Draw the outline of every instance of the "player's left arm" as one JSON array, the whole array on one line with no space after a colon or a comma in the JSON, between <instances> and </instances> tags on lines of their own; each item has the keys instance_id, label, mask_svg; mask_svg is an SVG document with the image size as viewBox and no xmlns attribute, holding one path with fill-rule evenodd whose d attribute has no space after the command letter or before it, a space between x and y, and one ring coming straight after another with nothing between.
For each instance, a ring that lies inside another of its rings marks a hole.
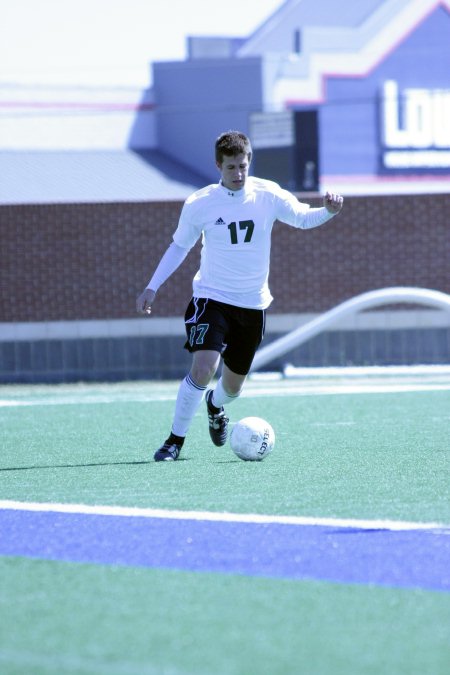
<instances>
[{"instance_id":1,"label":"player's left arm","mask_svg":"<svg viewBox=\"0 0 450 675\"><path fill-rule=\"evenodd\" d=\"M291 226L302 229L309 229L317 227L324 224L335 216L341 211L343 203L343 197L339 194L327 191L323 197L323 206L319 207L311 207L307 204L299 201L295 195L286 190L279 188L274 193L276 209L275 210L275 217Z\"/></svg>"},{"instance_id":2,"label":"player's left arm","mask_svg":"<svg viewBox=\"0 0 450 675\"><path fill-rule=\"evenodd\" d=\"M312 229L325 223L334 217L341 211L343 204L343 197L339 194L327 191L323 198L323 206L318 208L309 208L304 214L301 219L297 221L296 226L305 229Z\"/></svg>"}]
</instances>

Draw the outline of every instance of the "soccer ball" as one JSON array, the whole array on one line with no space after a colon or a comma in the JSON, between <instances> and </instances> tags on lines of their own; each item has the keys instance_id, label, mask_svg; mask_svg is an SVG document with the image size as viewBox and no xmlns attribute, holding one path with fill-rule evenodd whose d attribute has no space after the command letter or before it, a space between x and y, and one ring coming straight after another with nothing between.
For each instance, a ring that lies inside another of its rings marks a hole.
<instances>
[{"instance_id":1,"label":"soccer ball","mask_svg":"<svg viewBox=\"0 0 450 675\"><path fill-rule=\"evenodd\" d=\"M247 417L242 419L233 426L230 436L230 444L233 451L240 459L247 461L261 461L272 451L275 441L275 434L271 425L263 419L258 417Z\"/></svg>"}]
</instances>

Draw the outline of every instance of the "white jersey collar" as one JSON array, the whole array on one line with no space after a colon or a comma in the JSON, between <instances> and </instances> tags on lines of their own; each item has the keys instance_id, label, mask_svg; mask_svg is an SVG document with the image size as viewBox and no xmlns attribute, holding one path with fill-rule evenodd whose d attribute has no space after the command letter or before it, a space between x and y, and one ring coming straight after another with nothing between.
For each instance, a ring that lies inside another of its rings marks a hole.
<instances>
[{"instance_id":1,"label":"white jersey collar","mask_svg":"<svg viewBox=\"0 0 450 675\"><path fill-rule=\"evenodd\" d=\"M248 191L247 186L247 182L245 186L239 190L231 190L225 187L220 180L219 186L223 194L229 198L238 201L242 201L247 193Z\"/></svg>"}]
</instances>

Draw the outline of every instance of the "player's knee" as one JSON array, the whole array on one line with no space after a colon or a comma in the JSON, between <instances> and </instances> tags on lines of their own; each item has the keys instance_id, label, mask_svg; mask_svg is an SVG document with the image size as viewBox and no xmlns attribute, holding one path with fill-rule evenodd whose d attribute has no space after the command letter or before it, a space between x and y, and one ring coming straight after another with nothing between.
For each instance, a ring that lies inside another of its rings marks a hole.
<instances>
[{"instance_id":1,"label":"player's knee","mask_svg":"<svg viewBox=\"0 0 450 675\"><path fill-rule=\"evenodd\" d=\"M199 364L194 368L192 368L191 373L192 378L198 385L203 386L208 385L211 380L214 376L216 369L213 367L206 364Z\"/></svg>"},{"instance_id":2,"label":"player's knee","mask_svg":"<svg viewBox=\"0 0 450 675\"><path fill-rule=\"evenodd\" d=\"M207 386L214 376L217 370L219 362L219 359L205 352L197 352L192 365L191 374L192 379L200 386Z\"/></svg>"},{"instance_id":3,"label":"player's knee","mask_svg":"<svg viewBox=\"0 0 450 675\"><path fill-rule=\"evenodd\" d=\"M225 392L228 396L236 398L240 396L243 390L243 385L239 386L229 387L224 387Z\"/></svg>"}]
</instances>

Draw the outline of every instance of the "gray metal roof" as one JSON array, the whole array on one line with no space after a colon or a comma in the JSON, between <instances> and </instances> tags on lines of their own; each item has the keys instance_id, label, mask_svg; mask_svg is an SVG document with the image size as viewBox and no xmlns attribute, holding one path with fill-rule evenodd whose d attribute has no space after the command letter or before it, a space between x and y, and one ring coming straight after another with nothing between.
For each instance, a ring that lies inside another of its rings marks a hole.
<instances>
[{"instance_id":1,"label":"gray metal roof","mask_svg":"<svg viewBox=\"0 0 450 675\"><path fill-rule=\"evenodd\" d=\"M0 204L37 203L132 201L184 199L195 190L209 182L156 150L135 151L125 150L121 151L16 151L0 152Z\"/></svg>"}]
</instances>

